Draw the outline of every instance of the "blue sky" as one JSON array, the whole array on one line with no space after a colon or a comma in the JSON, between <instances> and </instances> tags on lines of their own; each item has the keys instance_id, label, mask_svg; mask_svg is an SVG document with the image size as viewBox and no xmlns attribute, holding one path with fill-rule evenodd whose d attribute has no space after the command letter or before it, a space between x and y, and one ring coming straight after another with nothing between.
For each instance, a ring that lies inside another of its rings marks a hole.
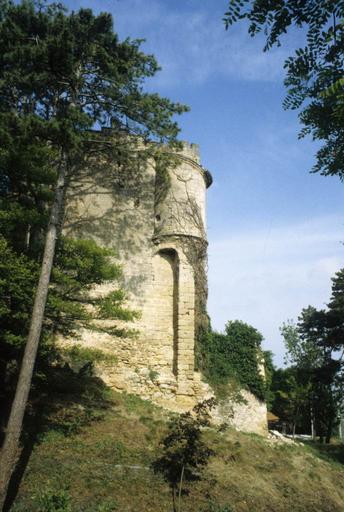
<instances>
[{"instance_id":1,"label":"blue sky","mask_svg":"<svg viewBox=\"0 0 344 512\"><path fill-rule=\"evenodd\" d=\"M295 31L285 38L282 47L266 53L262 53L263 39L249 37L243 25L238 25L226 33L222 22L227 0L68 0L65 4L74 9L82 6L113 13L117 30L121 38L144 38L143 50L155 54L163 70L147 84L148 88L191 107L191 112L180 118L181 138L200 144L202 163L213 173L214 183L208 194L209 279L209 311L214 329L222 330L227 320L240 319L249 323L261 331L265 339L264 348L274 351L276 364L282 365L283 346L278 327L288 319L296 319L302 308L310 304L322 308L330 296L330 277L343 266L344 214L344 187L337 178L325 178L308 172L314 163L315 145L309 140L297 141L299 126L296 112L284 112L281 105L284 96L283 75L283 61L302 40L302 35Z\"/></svg>"}]
</instances>

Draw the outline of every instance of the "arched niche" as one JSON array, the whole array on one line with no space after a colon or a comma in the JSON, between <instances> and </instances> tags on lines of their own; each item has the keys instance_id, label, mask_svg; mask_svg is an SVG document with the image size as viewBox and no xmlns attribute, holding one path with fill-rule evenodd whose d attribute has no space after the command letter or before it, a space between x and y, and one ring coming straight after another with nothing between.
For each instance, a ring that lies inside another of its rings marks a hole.
<instances>
[{"instance_id":1,"label":"arched niche","mask_svg":"<svg viewBox=\"0 0 344 512\"><path fill-rule=\"evenodd\" d=\"M161 352L166 364L177 378L178 358L178 326L179 276L179 260L177 251L172 248L165 248L158 251L153 258L153 268L154 276L153 281L154 285L153 290L153 295L158 299L155 303L154 320L156 327L156 341L161 347Z\"/></svg>"}]
</instances>

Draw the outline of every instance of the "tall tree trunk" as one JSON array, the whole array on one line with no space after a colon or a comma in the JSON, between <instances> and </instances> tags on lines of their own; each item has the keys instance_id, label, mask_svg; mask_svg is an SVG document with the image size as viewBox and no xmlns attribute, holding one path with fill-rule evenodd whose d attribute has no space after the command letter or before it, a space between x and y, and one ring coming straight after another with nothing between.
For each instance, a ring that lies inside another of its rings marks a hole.
<instances>
[{"instance_id":1,"label":"tall tree trunk","mask_svg":"<svg viewBox=\"0 0 344 512\"><path fill-rule=\"evenodd\" d=\"M36 292L31 319L30 329L18 379L16 390L5 434L5 439L0 454L0 511L3 508L10 479L16 464L19 451L19 443L26 406L31 385L32 378L42 327L52 267L54 258L57 233L63 207L66 179L66 159L62 158L54 198L47 230L40 276Z\"/></svg>"},{"instance_id":2,"label":"tall tree trunk","mask_svg":"<svg viewBox=\"0 0 344 512\"><path fill-rule=\"evenodd\" d=\"M40 225L34 224L31 228L29 232L28 241L28 246L27 248L29 256L37 259L42 257L42 243L44 239L44 228ZM36 199L35 202L35 208L39 214L43 216L45 209L45 205L44 201Z\"/></svg>"},{"instance_id":3,"label":"tall tree trunk","mask_svg":"<svg viewBox=\"0 0 344 512\"><path fill-rule=\"evenodd\" d=\"M177 512L176 505L176 487L177 486L173 485L172 490L172 498L173 508L173 512Z\"/></svg>"},{"instance_id":4,"label":"tall tree trunk","mask_svg":"<svg viewBox=\"0 0 344 512\"><path fill-rule=\"evenodd\" d=\"M325 443L328 444L329 444L332 436L333 426L333 422L334 424L332 417L328 419L326 433Z\"/></svg>"},{"instance_id":5,"label":"tall tree trunk","mask_svg":"<svg viewBox=\"0 0 344 512\"><path fill-rule=\"evenodd\" d=\"M315 426L314 413L312 404L310 408L311 424L311 436L313 441L314 441L316 436Z\"/></svg>"},{"instance_id":6,"label":"tall tree trunk","mask_svg":"<svg viewBox=\"0 0 344 512\"><path fill-rule=\"evenodd\" d=\"M185 466L183 464L182 468L180 480L179 485L178 502L178 512L181 512L181 501L182 487L183 483L184 473Z\"/></svg>"},{"instance_id":7,"label":"tall tree trunk","mask_svg":"<svg viewBox=\"0 0 344 512\"><path fill-rule=\"evenodd\" d=\"M296 432L296 428L298 417L299 411L299 407L297 407L295 413L293 420L293 425L292 436L294 440Z\"/></svg>"}]
</instances>

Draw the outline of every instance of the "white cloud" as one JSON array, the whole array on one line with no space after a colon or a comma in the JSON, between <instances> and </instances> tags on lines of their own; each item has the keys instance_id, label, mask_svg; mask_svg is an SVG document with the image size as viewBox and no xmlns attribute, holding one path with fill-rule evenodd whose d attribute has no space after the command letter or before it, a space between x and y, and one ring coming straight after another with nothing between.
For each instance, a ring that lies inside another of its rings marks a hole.
<instances>
[{"instance_id":1,"label":"white cloud","mask_svg":"<svg viewBox=\"0 0 344 512\"><path fill-rule=\"evenodd\" d=\"M110 6L110 2L105 2L105 6L113 11L115 19L115 28L119 29L122 36L143 37L147 39L146 49L155 54L163 69L154 85L175 87L178 82L200 84L214 77L221 78L267 81L280 80L283 75L282 65L290 50L288 42L280 49L276 48L267 53L262 52L264 38L250 38L244 25L240 24L234 25L229 31L225 31L222 19L225 4L215 6L192 1L187 4L178 1L169 5L157 0L119 0Z\"/></svg>"},{"instance_id":2,"label":"white cloud","mask_svg":"<svg viewBox=\"0 0 344 512\"><path fill-rule=\"evenodd\" d=\"M266 339L265 346L276 354L277 363L282 364L283 346L279 333L279 326L288 319L292 318L296 320L302 308L310 304L316 307L324 307L330 296L331 278L343 265L343 248L340 242L343 238L344 217L324 217L297 224L280 226L263 233L258 230L239 233L225 239L210 241L209 252L209 310L213 325L216 329L222 329L227 320L240 319L249 323L260 330Z\"/></svg>"}]
</instances>

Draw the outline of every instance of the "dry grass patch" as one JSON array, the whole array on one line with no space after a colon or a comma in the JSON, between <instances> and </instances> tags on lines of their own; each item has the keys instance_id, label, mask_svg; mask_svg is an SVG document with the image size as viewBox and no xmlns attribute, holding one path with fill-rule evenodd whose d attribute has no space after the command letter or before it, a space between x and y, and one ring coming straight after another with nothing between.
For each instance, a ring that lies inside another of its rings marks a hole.
<instances>
[{"instance_id":1,"label":"dry grass patch","mask_svg":"<svg viewBox=\"0 0 344 512\"><path fill-rule=\"evenodd\" d=\"M13 512L36 512L40 509L38 505L44 492L52 493L64 492L71 507L58 512L125 512L171 512L172 508L170 489L162 479L151 471L150 464L160 453L159 442L166 432L168 413L148 402L132 396L112 393L109 407L103 411L102 417L97 418L70 435L55 429L48 429L35 446L12 509ZM223 433L212 430L204 430L204 438L216 454L212 459L201 481L191 485L189 495L183 497L183 512L311 512L344 512L344 466L339 462L341 446L332 451L305 446L271 445L262 437L240 433L230 429Z\"/></svg>"}]
</instances>

